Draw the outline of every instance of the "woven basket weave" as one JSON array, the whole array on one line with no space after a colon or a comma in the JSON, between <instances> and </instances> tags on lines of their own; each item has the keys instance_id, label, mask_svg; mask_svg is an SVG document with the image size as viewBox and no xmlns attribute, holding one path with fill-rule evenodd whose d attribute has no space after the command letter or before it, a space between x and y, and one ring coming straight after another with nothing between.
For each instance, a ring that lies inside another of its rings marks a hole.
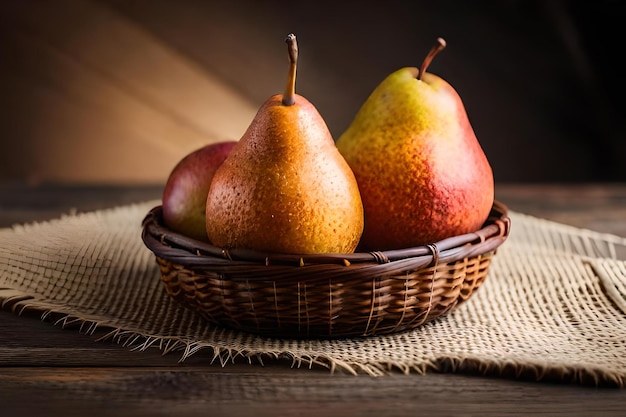
<instances>
[{"instance_id":1,"label":"woven basket weave","mask_svg":"<svg viewBox=\"0 0 626 417\"><path fill-rule=\"evenodd\" d=\"M214 324L261 335L286 338L335 338L391 334L415 328L428 321L446 314L471 296L486 278L490 263L498 248L509 236L510 224L507 207L496 201L483 228L477 232L453 237L429 245L383 252L359 252L350 254L306 255L271 254L239 249L225 250L173 232L164 226L161 206L154 207L144 219L142 237L145 244L155 255L167 293L186 307L197 311Z\"/></svg>"}]
</instances>

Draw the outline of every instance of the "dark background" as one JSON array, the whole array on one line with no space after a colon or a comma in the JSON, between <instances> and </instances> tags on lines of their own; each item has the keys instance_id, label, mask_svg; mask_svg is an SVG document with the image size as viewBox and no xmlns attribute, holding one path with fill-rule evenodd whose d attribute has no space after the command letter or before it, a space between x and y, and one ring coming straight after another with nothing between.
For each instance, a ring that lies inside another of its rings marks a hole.
<instances>
[{"instance_id":1,"label":"dark background","mask_svg":"<svg viewBox=\"0 0 626 417\"><path fill-rule=\"evenodd\" d=\"M89 29L88 17L97 12L132 25L213 75L257 107L270 95L282 91L287 69L284 36L291 31L297 35L300 48L297 90L315 104L336 138L345 129L368 94L387 74L403 66L418 66L438 35L446 39L448 46L428 68L454 85L463 99L474 129L493 167L497 182L568 182L626 181L626 128L624 118L626 85L620 58L624 51L626 2L615 0L586 1L476 0L350 2L346 1L194 1L102 0L54 2L8 0L1 7L5 44L10 44L12 31L37 33L34 21L45 26L44 16L34 20L28 16L39 13L55 20L68 16L62 27L67 35L54 38L58 49L68 44L72 33L78 36ZM10 141L37 142L23 125L38 121L24 115L25 104L17 109L11 104L21 91L5 79L2 98L4 131L1 180L28 179L29 151L11 151ZM2 73L19 76L23 69L0 58ZM89 13L71 17L79 3L90 5ZM141 49L131 53L141 57ZM163 166L163 176L171 167Z\"/></svg>"}]
</instances>

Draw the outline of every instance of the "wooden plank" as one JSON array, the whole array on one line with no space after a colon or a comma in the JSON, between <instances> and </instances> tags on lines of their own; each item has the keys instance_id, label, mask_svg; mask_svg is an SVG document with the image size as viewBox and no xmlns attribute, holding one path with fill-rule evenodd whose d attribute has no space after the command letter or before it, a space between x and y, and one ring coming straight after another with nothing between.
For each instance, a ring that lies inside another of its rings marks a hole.
<instances>
[{"instance_id":1,"label":"wooden plank","mask_svg":"<svg viewBox=\"0 0 626 417\"><path fill-rule=\"evenodd\" d=\"M209 415L304 416L337 415L347 416L470 415L492 416L515 415L586 416L594 415L623 416L624 390L592 390L585 388L440 374L422 376L397 374L381 378L341 375L275 366L261 373L254 367L210 367L196 366L189 368L39 368L3 368L0 380L0 392L4 394L3 415L38 415L42 412L61 415L88 413L93 416L114 415ZM37 401L33 401L32 394L37 394Z\"/></svg>"},{"instance_id":2,"label":"wooden plank","mask_svg":"<svg viewBox=\"0 0 626 417\"><path fill-rule=\"evenodd\" d=\"M108 208L135 203L160 199L165 182L160 183L137 185L133 186L115 185L105 185L93 186L72 184L74 185L43 184L36 186L25 186L20 183L0 184L0 227L6 227L19 223L49 220L71 212L82 212Z\"/></svg>"},{"instance_id":3,"label":"wooden plank","mask_svg":"<svg viewBox=\"0 0 626 417\"><path fill-rule=\"evenodd\" d=\"M508 205L510 209L574 226L626 237L626 184L622 183L596 184L598 183L570 184L505 184L496 184L496 198Z\"/></svg>"}]
</instances>

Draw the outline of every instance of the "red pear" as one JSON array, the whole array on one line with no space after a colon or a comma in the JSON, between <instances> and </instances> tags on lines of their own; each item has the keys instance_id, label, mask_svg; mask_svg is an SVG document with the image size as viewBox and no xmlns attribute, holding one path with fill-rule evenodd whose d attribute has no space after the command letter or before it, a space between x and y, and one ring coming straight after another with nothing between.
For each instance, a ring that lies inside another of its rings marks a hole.
<instances>
[{"instance_id":1,"label":"red pear","mask_svg":"<svg viewBox=\"0 0 626 417\"><path fill-rule=\"evenodd\" d=\"M208 241L205 216L206 208L206 201L210 185L216 171L230 153L237 141L223 141L209 144L190 153L180 160L170 174L165 186L162 197L163 219L166 226L175 231L198 240Z\"/></svg>"}]
</instances>

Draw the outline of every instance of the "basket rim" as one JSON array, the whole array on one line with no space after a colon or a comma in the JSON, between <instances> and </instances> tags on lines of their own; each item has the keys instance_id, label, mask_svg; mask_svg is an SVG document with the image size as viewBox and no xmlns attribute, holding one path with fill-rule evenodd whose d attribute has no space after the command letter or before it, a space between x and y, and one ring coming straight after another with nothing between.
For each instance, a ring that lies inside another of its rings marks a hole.
<instances>
[{"instance_id":1,"label":"basket rim","mask_svg":"<svg viewBox=\"0 0 626 417\"><path fill-rule=\"evenodd\" d=\"M285 254L238 248L227 249L215 246L207 242L197 240L171 230L163 224L162 205L156 206L149 211L142 222L142 238L146 247L159 257L168 261L188 266L241 267L279 265L304 267L309 266L339 265L345 267L354 267L361 264L385 264L387 269L395 263L400 265L409 261L413 263L412 267L434 266L439 263L450 262L496 250L507 238L510 232L511 223L507 206L498 200L494 200L491 211L482 228L477 231L451 237L429 244L401 249L365 252L314 254Z\"/></svg>"}]
</instances>

